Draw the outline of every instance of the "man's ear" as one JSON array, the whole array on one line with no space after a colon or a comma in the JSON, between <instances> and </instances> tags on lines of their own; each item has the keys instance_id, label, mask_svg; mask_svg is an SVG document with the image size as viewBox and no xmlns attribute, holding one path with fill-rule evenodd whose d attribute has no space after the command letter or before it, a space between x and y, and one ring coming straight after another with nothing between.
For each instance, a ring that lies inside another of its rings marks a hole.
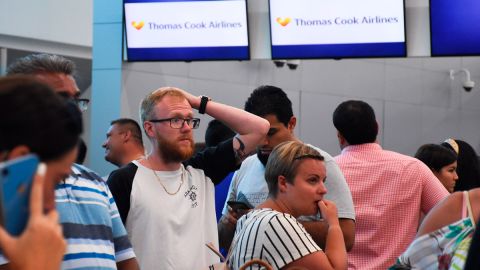
<instances>
[{"instance_id":1,"label":"man's ear","mask_svg":"<svg viewBox=\"0 0 480 270\"><path fill-rule=\"evenodd\" d=\"M127 130L123 132L122 135L123 142L126 142L131 138L132 134L130 130Z\"/></svg>"},{"instance_id":2,"label":"man's ear","mask_svg":"<svg viewBox=\"0 0 480 270\"><path fill-rule=\"evenodd\" d=\"M29 148L25 145L21 145L14 147L8 154L6 158L8 160L15 159L28 154L31 152Z\"/></svg>"},{"instance_id":3,"label":"man's ear","mask_svg":"<svg viewBox=\"0 0 480 270\"><path fill-rule=\"evenodd\" d=\"M154 129L153 125L155 125L151 122L145 121L143 124L144 129L146 134L147 134L148 137L154 137Z\"/></svg>"},{"instance_id":4,"label":"man's ear","mask_svg":"<svg viewBox=\"0 0 480 270\"><path fill-rule=\"evenodd\" d=\"M292 116L289 121L287 127L290 131L292 134L294 130L295 129L297 120L295 116Z\"/></svg>"},{"instance_id":5,"label":"man's ear","mask_svg":"<svg viewBox=\"0 0 480 270\"><path fill-rule=\"evenodd\" d=\"M340 146L342 146L346 144L347 144L347 142L344 136L338 131L337 132L337 136L339 143Z\"/></svg>"},{"instance_id":6,"label":"man's ear","mask_svg":"<svg viewBox=\"0 0 480 270\"><path fill-rule=\"evenodd\" d=\"M287 183L286 179L283 175L279 175L281 176L278 176L278 182L277 180L278 188L279 192L282 193L286 192L287 188Z\"/></svg>"}]
</instances>

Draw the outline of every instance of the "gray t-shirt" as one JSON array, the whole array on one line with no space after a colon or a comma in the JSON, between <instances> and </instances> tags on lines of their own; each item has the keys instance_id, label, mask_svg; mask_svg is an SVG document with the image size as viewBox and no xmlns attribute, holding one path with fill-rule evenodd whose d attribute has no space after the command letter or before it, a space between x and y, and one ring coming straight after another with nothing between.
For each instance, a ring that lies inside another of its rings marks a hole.
<instances>
[{"instance_id":1,"label":"gray t-shirt","mask_svg":"<svg viewBox=\"0 0 480 270\"><path fill-rule=\"evenodd\" d=\"M255 207L264 202L268 196L268 187L264 175L265 171L265 167L258 158L256 154L247 158L242 164L239 170L235 172L230 185L226 201L233 200L246 201ZM324 158L327 175L325 185L327 189L327 193L324 198L332 201L336 204L338 211L338 217L355 220L355 215L352 197L350 191L343 174L331 155L324 151L311 145L308 145L317 150ZM228 213L226 202L222 212L223 216Z\"/></svg>"}]
</instances>

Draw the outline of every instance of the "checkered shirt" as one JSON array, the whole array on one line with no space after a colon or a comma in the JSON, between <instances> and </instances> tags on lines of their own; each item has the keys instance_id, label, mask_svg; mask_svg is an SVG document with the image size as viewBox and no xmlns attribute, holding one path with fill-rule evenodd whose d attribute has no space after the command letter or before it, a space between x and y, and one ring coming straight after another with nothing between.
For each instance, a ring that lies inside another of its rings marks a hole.
<instances>
[{"instance_id":1,"label":"checkered shirt","mask_svg":"<svg viewBox=\"0 0 480 270\"><path fill-rule=\"evenodd\" d=\"M440 182L425 164L414 158L390 151L383 150L378 143L369 143L360 145L353 145L345 147L340 155L334 158L344 174L352 194L356 216L356 230L354 247L348 254L348 269L387 269L414 239L419 223L421 212L426 213L449 194Z\"/></svg>"}]
</instances>

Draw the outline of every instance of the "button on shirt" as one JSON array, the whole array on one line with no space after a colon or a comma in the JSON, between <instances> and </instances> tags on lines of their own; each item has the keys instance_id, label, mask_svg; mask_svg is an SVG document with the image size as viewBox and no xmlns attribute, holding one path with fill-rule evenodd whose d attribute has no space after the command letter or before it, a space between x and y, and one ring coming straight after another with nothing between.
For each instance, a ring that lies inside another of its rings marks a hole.
<instances>
[{"instance_id":1,"label":"button on shirt","mask_svg":"<svg viewBox=\"0 0 480 270\"><path fill-rule=\"evenodd\" d=\"M448 196L448 192L425 164L414 158L394 152L385 150L378 143L345 146L340 155L335 158L345 177L351 191L355 209L356 219L356 231L354 248L348 253L348 269L386 269L394 263L396 258L403 252L414 239L419 223L421 211L426 213L444 198Z\"/></svg>"}]
</instances>

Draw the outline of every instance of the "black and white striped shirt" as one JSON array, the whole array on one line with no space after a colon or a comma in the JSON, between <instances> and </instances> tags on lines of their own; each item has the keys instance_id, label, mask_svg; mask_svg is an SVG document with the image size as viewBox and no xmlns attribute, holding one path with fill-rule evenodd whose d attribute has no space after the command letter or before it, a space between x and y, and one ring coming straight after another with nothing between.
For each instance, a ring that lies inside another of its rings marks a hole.
<instances>
[{"instance_id":1,"label":"black and white striped shirt","mask_svg":"<svg viewBox=\"0 0 480 270\"><path fill-rule=\"evenodd\" d=\"M321 250L321 248L315 243L310 235L300 223L291 215L275 211L271 209L258 209L250 212L241 218L237 223L235 235L232 245L231 255L229 261L229 266L233 269L238 269L246 262L252 259L261 259L269 263L276 269L280 269L286 265L307 255ZM258 269L259 266L255 266L249 269Z\"/></svg>"}]
</instances>

